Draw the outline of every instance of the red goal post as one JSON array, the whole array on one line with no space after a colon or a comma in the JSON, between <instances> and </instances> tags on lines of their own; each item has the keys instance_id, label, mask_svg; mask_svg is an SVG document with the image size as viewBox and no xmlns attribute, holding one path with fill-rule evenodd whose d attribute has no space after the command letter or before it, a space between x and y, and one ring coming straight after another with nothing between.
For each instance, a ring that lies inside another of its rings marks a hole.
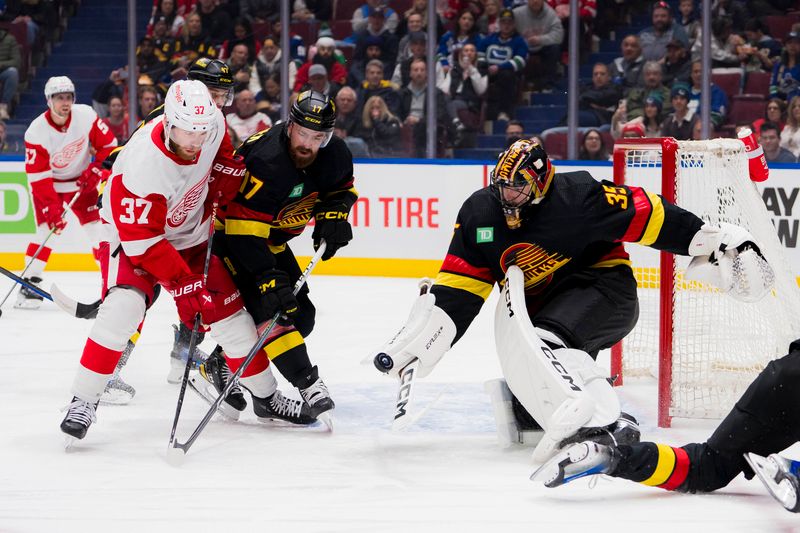
<instances>
[{"instance_id":1,"label":"red goal post","mask_svg":"<svg viewBox=\"0 0 800 533\"><path fill-rule=\"evenodd\" d=\"M611 349L611 373L618 376L617 386L629 377L650 376L658 379L658 425L669 428L673 416L693 418L722 418L756 375L770 360L785 354L791 341L800 336L800 295L795 278L760 195L749 178L747 158L742 142L736 139L718 139L706 141L677 141L671 138L618 139L614 147L614 181L618 184L641 186L690 211L712 224L726 222L743 226L752 233L769 263L776 272L776 288L760 302L753 304L742 303L712 287L684 280L683 273L690 259L634 245L627 245L639 286L640 320L629 336Z\"/></svg>"}]
</instances>

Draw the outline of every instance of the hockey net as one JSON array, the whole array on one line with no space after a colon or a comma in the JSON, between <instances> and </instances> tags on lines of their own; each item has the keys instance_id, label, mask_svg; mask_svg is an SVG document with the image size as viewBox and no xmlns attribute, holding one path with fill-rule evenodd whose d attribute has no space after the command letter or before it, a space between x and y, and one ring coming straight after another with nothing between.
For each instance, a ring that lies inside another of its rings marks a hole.
<instances>
[{"instance_id":1,"label":"hockey net","mask_svg":"<svg viewBox=\"0 0 800 533\"><path fill-rule=\"evenodd\" d=\"M625 245L632 259L639 288L640 308L639 322L630 335L612 349L612 373L626 379L639 376L657 377L659 384L659 427L669 427L672 417L701 418L722 418L769 361L785 354L791 341L800 336L800 294L795 278L760 195L749 178L747 156L740 140L678 141L671 139L627 139L616 142L614 150L614 180L619 184L640 186L652 191L661 191L662 196L713 224L727 222L748 228L776 273L775 289L758 303L743 303L707 285L685 281L683 276L690 259L635 245Z\"/></svg>"}]
</instances>

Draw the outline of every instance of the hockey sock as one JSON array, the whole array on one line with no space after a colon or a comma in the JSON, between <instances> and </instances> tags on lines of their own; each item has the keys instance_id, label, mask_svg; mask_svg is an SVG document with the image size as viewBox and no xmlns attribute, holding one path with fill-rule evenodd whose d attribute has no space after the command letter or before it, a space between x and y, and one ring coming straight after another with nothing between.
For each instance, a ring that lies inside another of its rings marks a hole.
<instances>
[{"instance_id":1,"label":"hockey sock","mask_svg":"<svg viewBox=\"0 0 800 533\"><path fill-rule=\"evenodd\" d=\"M309 386L304 379L311 372L312 367L304 340L301 334L292 327L282 327L279 332L268 339L263 350L285 378L295 387L302 388Z\"/></svg>"},{"instance_id":2,"label":"hockey sock","mask_svg":"<svg viewBox=\"0 0 800 533\"><path fill-rule=\"evenodd\" d=\"M619 477L651 486L655 486L667 490L680 490L686 480L690 470L691 462L686 450L650 442L646 442L627 446L620 446L621 461L616 469L608 474L615 477Z\"/></svg>"},{"instance_id":3,"label":"hockey sock","mask_svg":"<svg viewBox=\"0 0 800 533\"><path fill-rule=\"evenodd\" d=\"M44 269L52 251L50 247L44 246L34 258L34 255L39 248L39 244L30 241L26 250L25 259L25 263L30 265L25 275L28 277L36 277L41 278Z\"/></svg>"}]
</instances>

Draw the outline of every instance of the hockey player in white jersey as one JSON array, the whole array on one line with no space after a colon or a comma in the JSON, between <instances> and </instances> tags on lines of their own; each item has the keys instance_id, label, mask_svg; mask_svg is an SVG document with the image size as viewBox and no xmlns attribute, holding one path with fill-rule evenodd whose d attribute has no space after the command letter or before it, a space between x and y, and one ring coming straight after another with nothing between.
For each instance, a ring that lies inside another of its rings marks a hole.
<instances>
[{"instance_id":1,"label":"hockey player in white jersey","mask_svg":"<svg viewBox=\"0 0 800 533\"><path fill-rule=\"evenodd\" d=\"M97 403L130 337L136 330L152 298L155 285L160 284L174 296L181 321L191 324L198 313L226 354L237 366L256 342L257 334L252 318L244 309L235 286L218 258L212 255L205 283L203 272L211 219L210 203L228 191L231 182L238 186L244 167L234 158L223 115L216 107L208 90L200 81L178 81L169 88L163 118L152 120L133 135L115 163L105 191L101 212L105 233L100 252L104 299L86 343L72 388L73 397L61 426L62 431L72 438L82 439L96 416ZM307 408L303 403L282 397L268 363L250 365L242 375L241 383L252 393L255 413L260 416L274 404L276 396L289 406L282 411L298 419L291 422L310 423Z\"/></svg>"},{"instance_id":2,"label":"hockey player in white jersey","mask_svg":"<svg viewBox=\"0 0 800 533\"><path fill-rule=\"evenodd\" d=\"M27 280L35 285L41 284L43 271L51 253L51 246L42 246L51 229L59 234L65 227L65 204L68 204L89 237L95 259L101 237L99 215L97 208L98 186L102 172L100 164L117 144L116 138L90 106L75 103L75 86L68 77L59 76L48 79L44 90L49 109L33 120L25 133L25 168L31 188L37 228L36 241L29 243L25 255ZM19 291L16 307L34 309L41 305L42 297L23 285ZM95 161L89 164L94 150ZM77 198L70 204L77 193Z\"/></svg>"}]
</instances>

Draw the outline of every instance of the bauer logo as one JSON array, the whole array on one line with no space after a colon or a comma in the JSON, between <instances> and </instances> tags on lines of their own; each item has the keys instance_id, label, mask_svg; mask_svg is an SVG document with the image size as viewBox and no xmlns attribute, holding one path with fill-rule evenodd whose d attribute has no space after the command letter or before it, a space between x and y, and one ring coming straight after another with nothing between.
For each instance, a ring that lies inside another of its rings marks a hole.
<instances>
[{"instance_id":1,"label":"bauer logo","mask_svg":"<svg viewBox=\"0 0 800 533\"><path fill-rule=\"evenodd\" d=\"M477 234L476 238L478 243L486 243L493 242L494 238L493 233L494 227L478 227L477 230Z\"/></svg>"},{"instance_id":2,"label":"bauer logo","mask_svg":"<svg viewBox=\"0 0 800 533\"><path fill-rule=\"evenodd\" d=\"M35 233L35 228L33 206L28 189L27 178L25 172L1 172L0 177L0 233L6 234L15 233Z\"/></svg>"}]
</instances>

